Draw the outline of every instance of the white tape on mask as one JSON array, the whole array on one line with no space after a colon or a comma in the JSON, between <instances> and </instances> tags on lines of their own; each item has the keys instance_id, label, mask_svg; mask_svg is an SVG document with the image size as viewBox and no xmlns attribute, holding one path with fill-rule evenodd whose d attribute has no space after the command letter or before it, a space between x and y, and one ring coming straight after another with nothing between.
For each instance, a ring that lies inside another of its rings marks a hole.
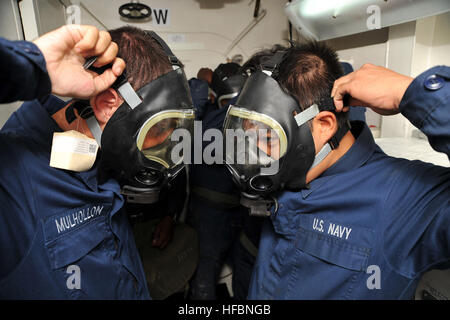
<instances>
[{"instance_id":1,"label":"white tape on mask","mask_svg":"<svg viewBox=\"0 0 450 320\"><path fill-rule=\"evenodd\" d=\"M298 114L294 117L299 127L305 123L313 119L320 112L318 107L317 104L314 104L310 106L310 107Z\"/></svg>"}]
</instances>

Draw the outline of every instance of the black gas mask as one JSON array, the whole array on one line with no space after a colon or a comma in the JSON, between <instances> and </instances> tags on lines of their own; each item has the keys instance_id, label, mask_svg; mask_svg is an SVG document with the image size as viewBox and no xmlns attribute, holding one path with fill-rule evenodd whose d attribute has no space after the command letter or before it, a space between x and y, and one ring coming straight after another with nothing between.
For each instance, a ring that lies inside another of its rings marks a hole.
<instances>
[{"instance_id":1,"label":"black gas mask","mask_svg":"<svg viewBox=\"0 0 450 320\"><path fill-rule=\"evenodd\" d=\"M116 89L125 102L120 106L109 120L102 132L96 119L92 113L86 120L90 130L101 147L99 163L99 181L109 178L115 178L121 186L122 193L130 203L153 203L158 201L161 189L169 186L171 180L179 174L185 166L182 155L172 156L172 150L178 142L170 140L172 133L178 129L183 129L192 133L195 116L187 80L180 63L163 40L152 31L148 34L161 45L168 57L174 70L157 78L135 91L123 76L118 79L112 87Z\"/></svg>"},{"instance_id":2,"label":"black gas mask","mask_svg":"<svg viewBox=\"0 0 450 320\"><path fill-rule=\"evenodd\" d=\"M230 106L224 123L223 132L225 139L226 153L225 162L241 192L241 204L250 208L250 214L262 216L270 215L270 209L276 202L274 195L281 190L299 190L307 187L306 180L306 175L309 170L323 160L331 150L337 148L341 139L349 129L349 124L339 129L333 137L317 155L309 123L320 111L334 111L335 107L332 98L325 97L305 110L301 109L296 99L282 88L274 77L278 72L277 68L286 55L286 51L279 51L266 63L262 66L264 70L253 73L245 84L235 105Z\"/></svg>"},{"instance_id":3,"label":"black gas mask","mask_svg":"<svg viewBox=\"0 0 450 320\"><path fill-rule=\"evenodd\" d=\"M234 98L238 95L244 84L247 79L247 76L238 72L240 66L236 65L236 74L231 75L229 76L223 71L221 67L226 65L221 64L213 73L212 78L211 87L217 97L216 101L219 108L223 107L221 103L224 100L230 100Z\"/></svg>"}]
</instances>

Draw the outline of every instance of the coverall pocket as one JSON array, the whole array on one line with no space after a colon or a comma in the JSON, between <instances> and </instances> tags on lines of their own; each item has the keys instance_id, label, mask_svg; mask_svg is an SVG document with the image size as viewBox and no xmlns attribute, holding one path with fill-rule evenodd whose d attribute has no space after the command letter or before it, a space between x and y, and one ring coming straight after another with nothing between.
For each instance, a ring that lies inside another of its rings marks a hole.
<instances>
[{"instance_id":1,"label":"coverall pocket","mask_svg":"<svg viewBox=\"0 0 450 320\"><path fill-rule=\"evenodd\" d=\"M80 229L75 231L68 235L59 238L45 245L49 256L52 269L58 269L76 262L88 254L108 237L111 232L108 227L104 218L96 221Z\"/></svg>"},{"instance_id":2,"label":"coverall pocket","mask_svg":"<svg viewBox=\"0 0 450 320\"><path fill-rule=\"evenodd\" d=\"M368 260L370 253L370 249L352 244L346 243L342 240L333 238L333 237L312 231L301 229L297 236L296 244L296 248L304 252L331 264L337 265L343 268L355 271L366 271Z\"/></svg>"},{"instance_id":3,"label":"coverall pocket","mask_svg":"<svg viewBox=\"0 0 450 320\"><path fill-rule=\"evenodd\" d=\"M292 299L355 299L356 289L366 284L365 273L371 253L371 248L364 246L362 242L355 241L351 242L341 239L329 234L325 228L323 232L308 230L300 227L297 233L295 244L296 256L291 279L292 288L288 288L287 298ZM352 226L352 232L357 231Z\"/></svg>"},{"instance_id":4,"label":"coverall pocket","mask_svg":"<svg viewBox=\"0 0 450 320\"><path fill-rule=\"evenodd\" d=\"M373 247L375 236L373 230L360 226L328 219L328 217L315 215L297 215L298 225L296 239L296 248L301 251L331 264L350 270L357 271L365 271L367 267L369 257Z\"/></svg>"},{"instance_id":5,"label":"coverall pocket","mask_svg":"<svg viewBox=\"0 0 450 320\"><path fill-rule=\"evenodd\" d=\"M47 218L43 221L45 246L50 260L51 268L57 269L70 264L78 260L87 254L101 243L106 238L112 234L107 222L107 213L110 208L103 205L94 206L90 205Z\"/></svg>"},{"instance_id":6,"label":"coverall pocket","mask_svg":"<svg viewBox=\"0 0 450 320\"><path fill-rule=\"evenodd\" d=\"M299 214L294 216L291 225L295 226L295 235L293 249L290 260L292 263L291 270L284 297L288 299L353 299L359 295L358 290L366 288L367 275L366 271L374 249L376 237L372 229L359 225L351 223L340 217L331 216L331 214Z\"/></svg>"},{"instance_id":7,"label":"coverall pocket","mask_svg":"<svg viewBox=\"0 0 450 320\"><path fill-rule=\"evenodd\" d=\"M43 222L45 247L49 260L50 266L53 270L57 284L71 298L115 298L115 292L114 288L118 286L120 282L122 268L116 258L117 252L115 237L109 225L108 218L109 206L99 206L89 206L77 209L64 214L50 217ZM74 214L78 214L76 220Z\"/></svg>"}]
</instances>

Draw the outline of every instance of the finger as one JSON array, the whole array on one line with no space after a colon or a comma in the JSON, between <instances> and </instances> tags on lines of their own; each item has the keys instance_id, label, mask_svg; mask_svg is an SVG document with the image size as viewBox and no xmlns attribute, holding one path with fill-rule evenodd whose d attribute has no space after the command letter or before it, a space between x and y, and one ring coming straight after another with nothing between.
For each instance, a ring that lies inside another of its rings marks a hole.
<instances>
[{"instance_id":1,"label":"finger","mask_svg":"<svg viewBox=\"0 0 450 320\"><path fill-rule=\"evenodd\" d=\"M117 55L118 51L118 46L115 42L110 42L107 48L103 51L101 55L99 55L94 66L99 67L103 66L112 62L113 62Z\"/></svg>"},{"instance_id":2,"label":"finger","mask_svg":"<svg viewBox=\"0 0 450 320\"><path fill-rule=\"evenodd\" d=\"M336 80L335 80L331 93L331 97L335 97L334 96L336 93L337 87L338 87L344 83L349 82L353 76L353 72L351 73Z\"/></svg>"},{"instance_id":3,"label":"finger","mask_svg":"<svg viewBox=\"0 0 450 320\"><path fill-rule=\"evenodd\" d=\"M98 39L96 44L92 52L92 56L100 56L100 57L106 52L109 47L111 43L111 37L109 33L105 31L101 31L100 30Z\"/></svg>"},{"instance_id":4,"label":"finger","mask_svg":"<svg viewBox=\"0 0 450 320\"><path fill-rule=\"evenodd\" d=\"M112 69L107 69L100 75L94 76L93 81L94 79L94 83L95 91L94 95L102 92L109 88L116 80L117 78L113 72Z\"/></svg>"},{"instance_id":5,"label":"finger","mask_svg":"<svg viewBox=\"0 0 450 320\"><path fill-rule=\"evenodd\" d=\"M343 82L339 81L342 79L340 78L336 80L335 81L331 92L331 96L333 99L336 93L337 87Z\"/></svg>"},{"instance_id":6,"label":"finger","mask_svg":"<svg viewBox=\"0 0 450 320\"><path fill-rule=\"evenodd\" d=\"M75 48L76 51L83 55L87 55L89 52L95 48L99 35L99 31L96 27L90 26L80 26L79 31L81 33L82 37L80 41L76 43Z\"/></svg>"},{"instance_id":7,"label":"finger","mask_svg":"<svg viewBox=\"0 0 450 320\"><path fill-rule=\"evenodd\" d=\"M349 93L350 82L345 82L347 83L342 83L334 88L334 93L333 97L337 112L340 112L344 106L344 96Z\"/></svg>"},{"instance_id":8,"label":"finger","mask_svg":"<svg viewBox=\"0 0 450 320\"><path fill-rule=\"evenodd\" d=\"M126 65L124 60L120 58L116 58L114 61L112 68L112 69L114 73L117 77L121 75L125 69Z\"/></svg>"}]
</instances>

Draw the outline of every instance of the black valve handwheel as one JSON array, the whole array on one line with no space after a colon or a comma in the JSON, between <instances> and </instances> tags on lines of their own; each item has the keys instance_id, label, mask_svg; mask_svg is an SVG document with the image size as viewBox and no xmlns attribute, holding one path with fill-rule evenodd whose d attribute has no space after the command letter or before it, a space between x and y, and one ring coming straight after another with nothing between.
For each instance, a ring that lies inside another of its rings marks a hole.
<instances>
[{"instance_id":1,"label":"black valve handwheel","mask_svg":"<svg viewBox=\"0 0 450 320\"><path fill-rule=\"evenodd\" d=\"M119 13L122 17L130 19L142 19L150 17L151 13L151 8L148 6L144 4L140 3L129 3L122 5L119 9Z\"/></svg>"}]
</instances>

